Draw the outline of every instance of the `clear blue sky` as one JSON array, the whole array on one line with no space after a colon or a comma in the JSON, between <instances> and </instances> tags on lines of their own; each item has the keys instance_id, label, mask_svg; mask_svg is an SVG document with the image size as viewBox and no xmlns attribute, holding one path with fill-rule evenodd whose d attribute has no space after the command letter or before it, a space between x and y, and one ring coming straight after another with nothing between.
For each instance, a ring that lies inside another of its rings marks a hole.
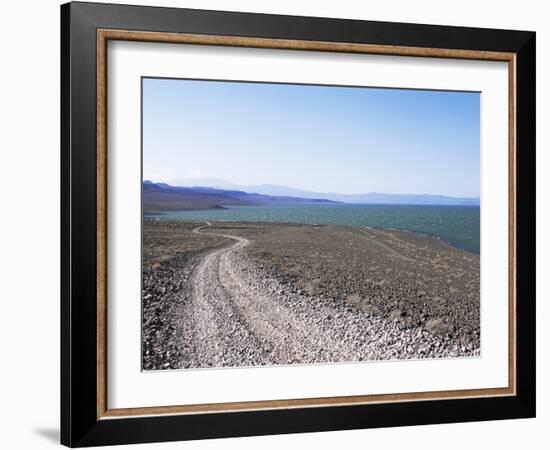
<instances>
[{"instance_id":1,"label":"clear blue sky","mask_svg":"<svg viewBox=\"0 0 550 450\"><path fill-rule=\"evenodd\" d=\"M480 93L426 91L414 90L181 80L147 79L143 79L143 178L175 184L186 178L215 177L243 185L276 184L319 192L355 193L374 192L479 196L480 182Z\"/></svg>"}]
</instances>

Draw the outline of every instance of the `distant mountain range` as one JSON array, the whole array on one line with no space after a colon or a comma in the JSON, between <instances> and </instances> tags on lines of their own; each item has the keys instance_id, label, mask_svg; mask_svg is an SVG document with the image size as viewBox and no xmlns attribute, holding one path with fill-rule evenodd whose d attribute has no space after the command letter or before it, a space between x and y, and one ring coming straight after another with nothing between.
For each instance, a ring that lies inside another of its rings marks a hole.
<instances>
[{"instance_id":1,"label":"distant mountain range","mask_svg":"<svg viewBox=\"0 0 550 450\"><path fill-rule=\"evenodd\" d=\"M332 204L338 202L325 199L311 198L302 198L293 196L277 195L268 195L257 193L251 193L240 190L215 188L207 186L194 186L190 187L172 186L165 183L156 183L146 180L143 184L143 213L191 210L214 209L222 209L226 206L243 206L283 204Z\"/></svg>"},{"instance_id":2,"label":"distant mountain range","mask_svg":"<svg viewBox=\"0 0 550 450\"><path fill-rule=\"evenodd\" d=\"M360 194L321 193L284 186L268 184L256 185L239 185L219 178L188 178L177 184L186 187L191 187L203 189L208 188L216 189L220 192L233 191L244 193L287 198L296 198L301 200L312 199L318 201L322 199L329 201L336 202L362 204L397 204L420 205L465 205L480 206L480 197L457 197L429 194L390 194L373 192Z\"/></svg>"}]
</instances>

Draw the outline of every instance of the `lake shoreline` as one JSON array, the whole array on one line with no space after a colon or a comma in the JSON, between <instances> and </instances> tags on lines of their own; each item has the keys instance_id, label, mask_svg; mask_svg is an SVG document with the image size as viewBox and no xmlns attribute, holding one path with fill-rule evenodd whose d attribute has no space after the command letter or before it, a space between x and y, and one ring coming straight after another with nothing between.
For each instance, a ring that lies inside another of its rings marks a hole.
<instances>
[{"instance_id":1,"label":"lake shoreline","mask_svg":"<svg viewBox=\"0 0 550 450\"><path fill-rule=\"evenodd\" d=\"M308 221L298 220L286 220L279 218L279 214L274 214L267 219L264 214L263 220L258 220L253 213L255 210L280 211L289 210L288 206L283 205L269 206L256 205L252 206L225 207L213 209L193 209L178 211L164 211L144 213L144 218L166 220L170 221L179 220L185 221L194 220L198 221L211 220L222 222L240 221L247 222L256 222L311 225L339 225L369 228L389 231L394 230L419 234L431 238L436 239L454 248L467 251L480 256L479 219L479 212L477 219L477 238L472 236L464 240L464 236L459 237L450 235L443 230L430 230L430 224L417 224L396 226L396 221L403 220L398 217L387 220L388 224L377 224L381 219L372 220L368 218L362 218L362 222L374 221L374 224L357 222L353 224L353 220L345 221L340 217L336 217L329 220L321 216L317 217L320 221L316 221L308 217ZM364 205L343 203L338 205L329 205L334 208L361 207L376 211L380 208L395 211L403 208L412 209L418 208L427 209L440 209L454 211L461 209L479 210L479 206L473 205L416 205L372 204ZM314 205L315 210L319 210L319 205ZM433 217L433 222L437 221L439 217ZM291 219L298 215L294 213ZM475 234L475 229L470 232ZM257 214L259 218L263 214ZM302 210L304 205L299 206Z\"/></svg>"}]
</instances>

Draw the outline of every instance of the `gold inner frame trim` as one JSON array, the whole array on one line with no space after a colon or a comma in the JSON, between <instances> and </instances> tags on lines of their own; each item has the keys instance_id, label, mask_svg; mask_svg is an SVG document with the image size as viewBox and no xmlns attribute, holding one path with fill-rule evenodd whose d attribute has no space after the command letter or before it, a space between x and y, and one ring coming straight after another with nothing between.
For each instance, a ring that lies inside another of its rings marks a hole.
<instances>
[{"instance_id":1,"label":"gold inner frame trim","mask_svg":"<svg viewBox=\"0 0 550 450\"><path fill-rule=\"evenodd\" d=\"M516 169L515 162L516 154L515 141L516 119L516 53L452 49L396 46L318 41L293 40L231 36L170 33L107 29L97 29L97 216L97 419L113 419L125 417L207 413L337 406L366 404L506 396L516 395ZM507 387L479 389L330 397L201 404L109 409L107 402L107 211L107 45L109 40L240 47L370 54L398 56L443 58L508 62L509 84L509 144L508 148L509 170L509 232L508 236L509 254L509 333L508 352L509 366Z\"/></svg>"}]
</instances>

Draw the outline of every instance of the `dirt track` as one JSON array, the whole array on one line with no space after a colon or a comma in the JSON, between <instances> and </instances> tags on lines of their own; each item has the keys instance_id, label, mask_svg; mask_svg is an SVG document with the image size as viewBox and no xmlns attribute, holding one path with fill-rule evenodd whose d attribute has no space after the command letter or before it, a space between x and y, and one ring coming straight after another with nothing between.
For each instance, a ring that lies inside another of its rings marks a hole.
<instances>
[{"instance_id":1,"label":"dirt track","mask_svg":"<svg viewBox=\"0 0 550 450\"><path fill-rule=\"evenodd\" d=\"M250 239L238 235L240 230L230 234L223 227L213 229L209 222L191 229L195 239L216 240L218 247L195 257L194 262L185 264L186 271L193 266L176 292L166 298L172 299L165 308L164 321L171 329L165 340L169 342L170 350L166 350L158 338L159 331L145 347L150 352L145 355L145 369L270 365L279 364L312 363L455 356L477 354L478 350L465 348L452 339L426 331L421 327L404 327L396 320L386 320L339 299L320 295L312 295L279 281L248 255L247 248L251 243ZM378 238L375 232L369 232L362 238L392 258L409 265L415 260ZM174 267L169 280L177 279L181 269ZM160 349L155 358L147 358Z\"/></svg>"}]
</instances>

